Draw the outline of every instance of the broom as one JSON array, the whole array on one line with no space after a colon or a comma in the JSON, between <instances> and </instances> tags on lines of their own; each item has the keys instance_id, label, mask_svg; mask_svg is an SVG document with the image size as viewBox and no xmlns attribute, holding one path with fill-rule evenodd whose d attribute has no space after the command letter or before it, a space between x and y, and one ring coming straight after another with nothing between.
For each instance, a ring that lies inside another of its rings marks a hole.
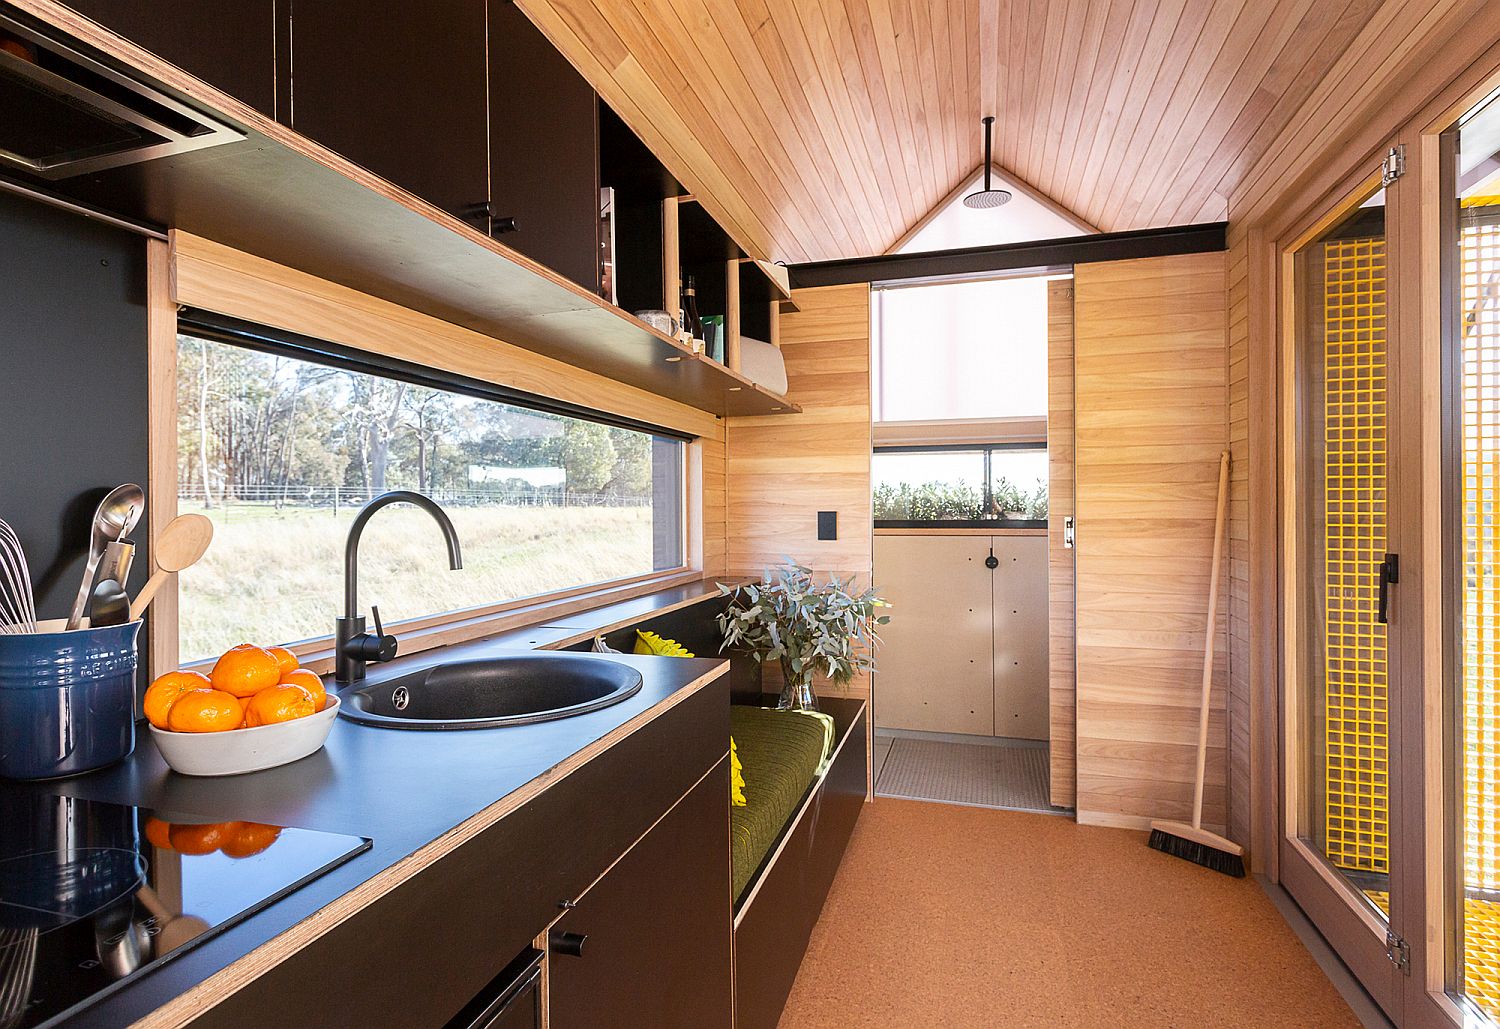
<instances>
[{"instance_id":1,"label":"broom","mask_svg":"<svg viewBox=\"0 0 1500 1029\"><path fill-rule=\"evenodd\" d=\"M1221 454L1203 662L1192 824L1174 821L1152 820L1148 845L1152 848L1235 877L1243 877L1245 873L1241 846L1202 827L1202 816L1210 700L1212 679L1220 566L1225 523L1230 459L1229 450Z\"/></svg>"}]
</instances>

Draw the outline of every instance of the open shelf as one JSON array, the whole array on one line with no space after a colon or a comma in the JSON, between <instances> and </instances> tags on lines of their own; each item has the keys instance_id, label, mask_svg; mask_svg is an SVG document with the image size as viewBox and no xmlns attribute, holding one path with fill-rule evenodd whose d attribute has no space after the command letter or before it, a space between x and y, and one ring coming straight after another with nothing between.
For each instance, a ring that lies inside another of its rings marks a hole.
<instances>
[{"instance_id":1,"label":"open shelf","mask_svg":"<svg viewBox=\"0 0 1500 1029\"><path fill-rule=\"evenodd\" d=\"M16 179L118 215L183 230L717 415L778 413L799 410L795 405L758 387L481 232L158 59L82 22L77 30L120 70L229 120L245 133L244 140L50 183Z\"/></svg>"},{"instance_id":2,"label":"open shelf","mask_svg":"<svg viewBox=\"0 0 1500 1029\"><path fill-rule=\"evenodd\" d=\"M664 296L663 273L663 200L687 192L608 105L599 102L599 169L601 186L614 190L614 272L618 306L628 312L663 308Z\"/></svg>"}]
</instances>

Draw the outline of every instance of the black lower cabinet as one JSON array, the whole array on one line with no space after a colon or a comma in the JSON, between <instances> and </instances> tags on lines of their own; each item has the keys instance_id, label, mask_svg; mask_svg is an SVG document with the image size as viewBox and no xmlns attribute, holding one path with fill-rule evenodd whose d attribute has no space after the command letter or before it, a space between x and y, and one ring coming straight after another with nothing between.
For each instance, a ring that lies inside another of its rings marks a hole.
<instances>
[{"instance_id":1,"label":"black lower cabinet","mask_svg":"<svg viewBox=\"0 0 1500 1029\"><path fill-rule=\"evenodd\" d=\"M529 948L520 955L444 1029L540 1029L544 1025L541 980L544 955L540 950Z\"/></svg>"},{"instance_id":2,"label":"black lower cabinet","mask_svg":"<svg viewBox=\"0 0 1500 1029\"><path fill-rule=\"evenodd\" d=\"M728 762L726 757L555 924L550 936L549 1007L552 1029L726 1029L732 1024L731 911L728 836Z\"/></svg>"}]
</instances>

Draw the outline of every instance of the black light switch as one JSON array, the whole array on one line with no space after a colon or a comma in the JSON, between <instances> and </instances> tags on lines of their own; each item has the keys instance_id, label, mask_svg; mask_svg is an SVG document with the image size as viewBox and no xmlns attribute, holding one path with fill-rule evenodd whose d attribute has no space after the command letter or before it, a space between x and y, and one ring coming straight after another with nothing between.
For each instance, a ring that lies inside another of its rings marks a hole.
<instances>
[{"instance_id":1,"label":"black light switch","mask_svg":"<svg viewBox=\"0 0 1500 1029\"><path fill-rule=\"evenodd\" d=\"M833 511L820 511L817 515L819 540L837 540L837 513Z\"/></svg>"}]
</instances>

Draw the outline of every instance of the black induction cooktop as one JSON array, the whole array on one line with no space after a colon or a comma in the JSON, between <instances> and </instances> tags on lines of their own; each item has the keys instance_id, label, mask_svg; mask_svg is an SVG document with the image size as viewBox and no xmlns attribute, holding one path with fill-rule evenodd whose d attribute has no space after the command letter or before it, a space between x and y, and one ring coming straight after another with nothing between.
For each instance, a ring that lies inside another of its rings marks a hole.
<instances>
[{"instance_id":1,"label":"black induction cooktop","mask_svg":"<svg viewBox=\"0 0 1500 1029\"><path fill-rule=\"evenodd\" d=\"M0 1029L17 1029L50 1024L142 972L180 954L370 847L369 839L255 822L208 819L104 802L9 790L0 793Z\"/></svg>"}]
</instances>

